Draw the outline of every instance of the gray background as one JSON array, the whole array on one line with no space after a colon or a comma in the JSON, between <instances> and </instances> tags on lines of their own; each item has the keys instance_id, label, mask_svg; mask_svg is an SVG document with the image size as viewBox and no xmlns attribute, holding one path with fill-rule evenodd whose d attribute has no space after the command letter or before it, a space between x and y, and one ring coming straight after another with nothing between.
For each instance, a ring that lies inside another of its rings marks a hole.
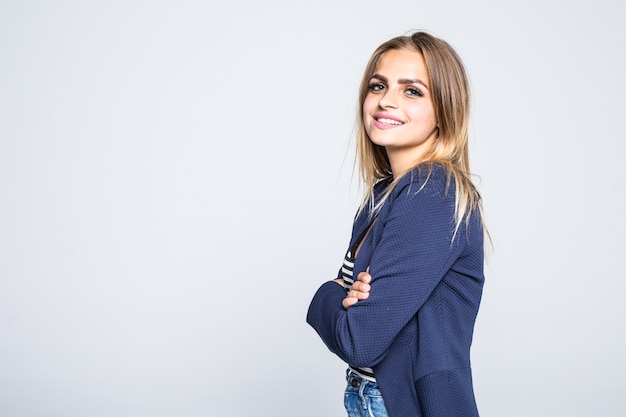
<instances>
[{"instance_id":1,"label":"gray background","mask_svg":"<svg viewBox=\"0 0 626 417\"><path fill-rule=\"evenodd\" d=\"M356 181L351 180L352 146L350 141L359 79L368 56L383 41L413 29L425 29L449 41L466 61L474 91L471 156L496 248L487 261L487 283L475 335L473 359L477 400L483 416L625 416L626 326L623 259L626 210L624 160L626 6L624 1L335 1L299 2L113 1L0 1L0 416L60 416L342 416L343 363L331 354L304 321L309 300L321 282L333 277L341 262L358 197Z\"/></svg>"}]
</instances>

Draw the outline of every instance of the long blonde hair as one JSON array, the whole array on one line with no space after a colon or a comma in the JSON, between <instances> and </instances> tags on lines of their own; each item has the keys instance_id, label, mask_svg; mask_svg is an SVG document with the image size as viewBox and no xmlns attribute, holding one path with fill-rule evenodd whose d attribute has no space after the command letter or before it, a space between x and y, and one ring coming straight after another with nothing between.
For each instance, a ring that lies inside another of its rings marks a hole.
<instances>
[{"instance_id":1,"label":"long blonde hair","mask_svg":"<svg viewBox=\"0 0 626 417\"><path fill-rule=\"evenodd\" d=\"M448 172L448 186L453 176L455 187L455 236L464 218L467 223L472 212L476 209L482 212L480 195L471 181L468 150L468 129L470 106L470 92L469 83L465 68L459 56L448 43L425 32L416 32L411 35L396 37L382 44L374 51L367 64L359 91L359 112L357 118L356 159L364 189L364 195L360 209L375 212L380 208L401 177L394 178L380 202L374 206L374 187L380 180L393 177L391 165L384 147L373 143L366 132L363 120L363 105L368 92L368 85L379 61L384 53L390 50L407 50L420 53L426 65L433 106L438 128L438 135L434 142L433 147L417 165L429 165L428 176L434 162L443 165Z\"/></svg>"}]
</instances>

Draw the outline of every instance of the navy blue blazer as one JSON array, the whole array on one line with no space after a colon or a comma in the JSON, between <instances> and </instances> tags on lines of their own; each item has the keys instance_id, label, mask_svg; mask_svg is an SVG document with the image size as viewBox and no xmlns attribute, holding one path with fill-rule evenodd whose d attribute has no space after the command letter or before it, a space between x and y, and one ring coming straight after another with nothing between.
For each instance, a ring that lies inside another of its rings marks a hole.
<instances>
[{"instance_id":1,"label":"navy blue blazer","mask_svg":"<svg viewBox=\"0 0 626 417\"><path fill-rule=\"evenodd\" d=\"M470 363L470 349L474 325L480 302L484 280L483 230L478 211L471 214L468 224L464 220L454 236L455 179L448 183L447 169L435 164L428 178L428 168L414 169L401 179L380 210L377 219L362 245L355 261L354 276L370 267L372 279L370 297L345 310L341 307L346 291L334 281L326 282L317 291L309 307L307 321L317 332L329 349L347 363L359 367L372 367L390 417L469 417L478 416L473 390ZM350 246L370 223L369 213L364 212L355 218ZM376 199L380 197L388 183L384 181L375 188Z\"/></svg>"}]
</instances>

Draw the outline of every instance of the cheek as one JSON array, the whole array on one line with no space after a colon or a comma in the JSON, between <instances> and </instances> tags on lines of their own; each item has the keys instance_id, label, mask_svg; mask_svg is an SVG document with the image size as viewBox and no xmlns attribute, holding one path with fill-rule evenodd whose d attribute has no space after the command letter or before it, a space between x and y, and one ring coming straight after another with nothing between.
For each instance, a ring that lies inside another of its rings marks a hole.
<instances>
[{"instance_id":1,"label":"cheek","mask_svg":"<svg viewBox=\"0 0 626 417\"><path fill-rule=\"evenodd\" d=\"M428 106L417 106L410 110L411 117L415 120L420 120L425 123L432 124L436 124L435 114L433 108Z\"/></svg>"},{"instance_id":2,"label":"cheek","mask_svg":"<svg viewBox=\"0 0 626 417\"><path fill-rule=\"evenodd\" d=\"M365 99L363 105L363 118L365 119L366 115L371 114L373 109L377 107L375 100L376 102L376 100L372 98L371 94L368 94Z\"/></svg>"}]
</instances>

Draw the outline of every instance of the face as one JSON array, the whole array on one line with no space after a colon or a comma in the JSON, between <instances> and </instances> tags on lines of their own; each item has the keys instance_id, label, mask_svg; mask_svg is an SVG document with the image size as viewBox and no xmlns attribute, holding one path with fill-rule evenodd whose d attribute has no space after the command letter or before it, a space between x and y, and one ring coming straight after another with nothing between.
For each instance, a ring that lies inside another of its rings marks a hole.
<instances>
[{"instance_id":1,"label":"face","mask_svg":"<svg viewBox=\"0 0 626 417\"><path fill-rule=\"evenodd\" d=\"M363 106L363 120L365 129L371 141L376 144L385 147L394 172L409 169L421 160L425 154L431 147L437 135L437 124L428 83L428 73L422 55L417 52L406 50L391 50L384 53L380 59L369 82L368 91Z\"/></svg>"}]
</instances>

